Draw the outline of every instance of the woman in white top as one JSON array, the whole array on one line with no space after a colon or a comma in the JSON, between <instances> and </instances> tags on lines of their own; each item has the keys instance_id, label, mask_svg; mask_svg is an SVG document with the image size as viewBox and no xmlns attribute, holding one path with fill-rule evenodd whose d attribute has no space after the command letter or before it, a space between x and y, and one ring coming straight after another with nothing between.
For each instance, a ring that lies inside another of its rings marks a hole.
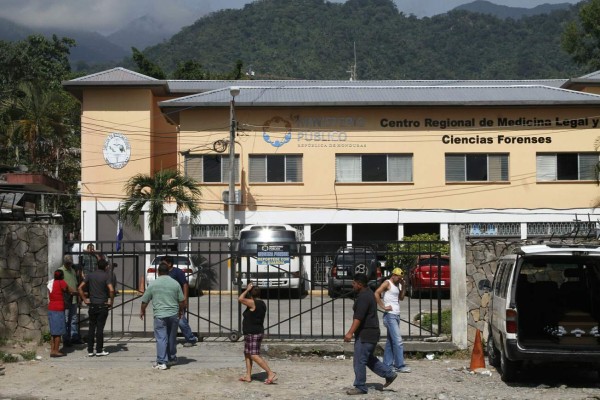
<instances>
[{"instance_id":1,"label":"woman in white top","mask_svg":"<svg viewBox=\"0 0 600 400\"><path fill-rule=\"evenodd\" d=\"M400 332L400 303L404 298L405 294L404 271L400 268L394 268L389 279L382 283L375 292L375 298L379 307L384 310L383 322L387 330L387 338L384 352L383 363L394 368L395 372L407 373L412 370L405 365L403 350L403 341Z\"/></svg>"}]
</instances>

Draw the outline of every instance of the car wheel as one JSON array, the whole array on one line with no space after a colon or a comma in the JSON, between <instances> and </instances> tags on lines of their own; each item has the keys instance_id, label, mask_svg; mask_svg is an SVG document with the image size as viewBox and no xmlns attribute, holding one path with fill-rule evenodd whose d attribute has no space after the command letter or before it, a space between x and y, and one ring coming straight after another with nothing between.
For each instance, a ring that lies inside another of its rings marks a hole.
<instances>
[{"instance_id":1,"label":"car wheel","mask_svg":"<svg viewBox=\"0 0 600 400\"><path fill-rule=\"evenodd\" d=\"M330 298L334 298L338 297L338 294L333 285L331 279L328 283L328 295Z\"/></svg>"},{"instance_id":2,"label":"car wheel","mask_svg":"<svg viewBox=\"0 0 600 400\"><path fill-rule=\"evenodd\" d=\"M507 358L504 350L500 350L500 372L502 381L507 382L513 382L516 378L519 366L519 362L512 361Z\"/></svg>"},{"instance_id":3,"label":"car wheel","mask_svg":"<svg viewBox=\"0 0 600 400\"><path fill-rule=\"evenodd\" d=\"M486 345L486 350L488 357L488 361L491 366L496 367L496 368L500 366L500 354L494 343L493 336L491 331L491 327L489 332L488 339Z\"/></svg>"}]
</instances>

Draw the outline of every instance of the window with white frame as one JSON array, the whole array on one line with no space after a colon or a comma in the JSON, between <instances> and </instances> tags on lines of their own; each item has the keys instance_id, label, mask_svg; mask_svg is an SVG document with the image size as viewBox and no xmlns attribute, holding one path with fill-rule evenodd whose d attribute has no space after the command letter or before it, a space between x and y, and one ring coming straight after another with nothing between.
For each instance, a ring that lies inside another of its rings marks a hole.
<instances>
[{"instance_id":1,"label":"window with white frame","mask_svg":"<svg viewBox=\"0 0 600 400\"><path fill-rule=\"evenodd\" d=\"M472 154L445 154L445 168L446 182L469 182L473 181L492 182L499 182L508 181L509 154L496 154L474 153Z\"/></svg>"},{"instance_id":2,"label":"window with white frame","mask_svg":"<svg viewBox=\"0 0 600 400\"><path fill-rule=\"evenodd\" d=\"M229 182L230 161L228 156L211 154L209 155L186 155L184 160L185 170L185 175L203 183L225 183ZM239 183L239 156L236 154L234 164L235 162L234 171L235 181Z\"/></svg>"},{"instance_id":3,"label":"window with white frame","mask_svg":"<svg viewBox=\"0 0 600 400\"><path fill-rule=\"evenodd\" d=\"M561 181L568 180L572 181L585 180L595 181L598 177L596 168L599 162L599 153L537 153L536 158L537 182L554 181Z\"/></svg>"},{"instance_id":4,"label":"window with white frame","mask_svg":"<svg viewBox=\"0 0 600 400\"><path fill-rule=\"evenodd\" d=\"M353 182L412 182L413 178L413 159L412 154L336 154L336 182L344 183Z\"/></svg>"},{"instance_id":5,"label":"window with white frame","mask_svg":"<svg viewBox=\"0 0 600 400\"><path fill-rule=\"evenodd\" d=\"M249 155L249 183L255 183L284 182L302 182L302 155Z\"/></svg>"}]
</instances>

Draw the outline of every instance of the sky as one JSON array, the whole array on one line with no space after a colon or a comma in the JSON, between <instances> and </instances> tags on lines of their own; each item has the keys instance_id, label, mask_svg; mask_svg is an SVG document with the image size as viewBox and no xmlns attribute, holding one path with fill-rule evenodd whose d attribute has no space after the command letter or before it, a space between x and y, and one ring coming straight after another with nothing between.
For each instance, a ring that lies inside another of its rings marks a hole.
<instances>
[{"instance_id":1,"label":"sky","mask_svg":"<svg viewBox=\"0 0 600 400\"><path fill-rule=\"evenodd\" d=\"M174 27L176 32L180 27L191 24L204 14L226 8L242 8L244 4L250 3L250 0L93 0L0 0L0 16L26 26L41 28L47 27L95 31L104 34L109 34L119 29L131 21L145 15L152 16L160 22ZM459 5L472 2L474 0L394 0L400 10L406 14L413 14L418 17L429 16L445 12ZM488 0L494 3L515 7L532 8L543 3L576 3L580 0ZM345 0L332 0L336 2L342 2Z\"/></svg>"}]
</instances>

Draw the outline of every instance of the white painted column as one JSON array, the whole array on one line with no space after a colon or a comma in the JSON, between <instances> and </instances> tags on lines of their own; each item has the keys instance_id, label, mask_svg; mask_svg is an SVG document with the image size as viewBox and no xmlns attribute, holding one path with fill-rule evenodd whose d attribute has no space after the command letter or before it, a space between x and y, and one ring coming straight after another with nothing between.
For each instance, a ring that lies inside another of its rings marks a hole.
<instances>
[{"instance_id":1,"label":"white painted column","mask_svg":"<svg viewBox=\"0 0 600 400\"><path fill-rule=\"evenodd\" d=\"M399 223L398 226L398 235L397 240L402 241L404 237L404 225L403 223Z\"/></svg>"},{"instance_id":2,"label":"white painted column","mask_svg":"<svg viewBox=\"0 0 600 400\"><path fill-rule=\"evenodd\" d=\"M307 255L304 256L303 263L306 275L308 280L305 287L306 291L311 289L310 284L313 280L312 273L312 257L309 255L312 254L312 247L310 243L305 243L306 251ZM304 224L304 242L311 242L311 224Z\"/></svg>"},{"instance_id":3,"label":"white painted column","mask_svg":"<svg viewBox=\"0 0 600 400\"><path fill-rule=\"evenodd\" d=\"M86 241L91 242L96 241L97 221L96 217L97 213L97 201L85 201L81 203L81 241Z\"/></svg>"},{"instance_id":4,"label":"white painted column","mask_svg":"<svg viewBox=\"0 0 600 400\"><path fill-rule=\"evenodd\" d=\"M460 349L468 349L468 343L467 297L466 278L466 240L464 226L460 225L452 225L450 228L450 248L451 266L451 296L452 318L452 342Z\"/></svg>"},{"instance_id":5,"label":"white painted column","mask_svg":"<svg viewBox=\"0 0 600 400\"><path fill-rule=\"evenodd\" d=\"M441 223L440 226L440 240L445 241L447 241L449 236L449 224L445 223Z\"/></svg>"},{"instance_id":6,"label":"white painted column","mask_svg":"<svg viewBox=\"0 0 600 400\"><path fill-rule=\"evenodd\" d=\"M527 239L527 223L524 222L520 224L521 238L523 240Z\"/></svg>"},{"instance_id":7,"label":"white painted column","mask_svg":"<svg viewBox=\"0 0 600 400\"><path fill-rule=\"evenodd\" d=\"M346 227L346 241L348 242L352 242L353 238L352 224L347 224ZM350 246L351 248L351 243Z\"/></svg>"}]
</instances>

